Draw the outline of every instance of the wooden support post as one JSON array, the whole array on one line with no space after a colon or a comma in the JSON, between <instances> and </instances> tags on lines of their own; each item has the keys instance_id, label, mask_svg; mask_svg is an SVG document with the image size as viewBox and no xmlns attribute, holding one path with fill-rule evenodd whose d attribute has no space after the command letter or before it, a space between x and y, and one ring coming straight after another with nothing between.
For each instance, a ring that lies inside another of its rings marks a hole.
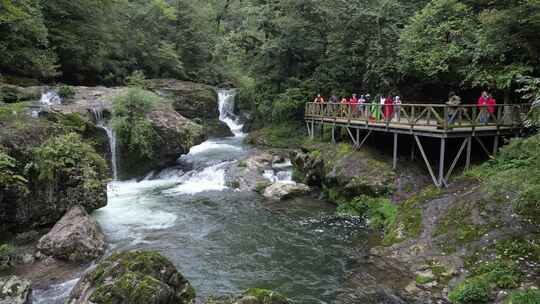
<instances>
[{"instance_id":1,"label":"wooden support post","mask_svg":"<svg viewBox=\"0 0 540 304\"><path fill-rule=\"evenodd\" d=\"M358 146L359 143L356 141L355 136L353 136L352 132L351 132L349 127L346 127L348 133L350 137L353 142L353 146Z\"/></svg>"},{"instance_id":2,"label":"wooden support post","mask_svg":"<svg viewBox=\"0 0 540 304\"><path fill-rule=\"evenodd\" d=\"M335 122L332 126L332 135L331 133L332 137L332 143L336 144L334 143L336 143L335 134Z\"/></svg>"},{"instance_id":3,"label":"wooden support post","mask_svg":"<svg viewBox=\"0 0 540 304\"><path fill-rule=\"evenodd\" d=\"M476 136L474 137L480 145L484 151L488 156L488 157L492 158L492 156L481 139L478 137Z\"/></svg>"},{"instance_id":4,"label":"wooden support post","mask_svg":"<svg viewBox=\"0 0 540 304\"><path fill-rule=\"evenodd\" d=\"M311 123L311 139L314 140L314 132L315 134L314 125L314 120L312 120Z\"/></svg>"},{"instance_id":5,"label":"wooden support post","mask_svg":"<svg viewBox=\"0 0 540 304\"><path fill-rule=\"evenodd\" d=\"M324 123L321 121L320 133L321 141L324 139Z\"/></svg>"},{"instance_id":6,"label":"wooden support post","mask_svg":"<svg viewBox=\"0 0 540 304\"><path fill-rule=\"evenodd\" d=\"M397 167L397 161L398 143L398 133L394 132L394 137L393 154L393 169L395 170Z\"/></svg>"},{"instance_id":7,"label":"wooden support post","mask_svg":"<svg viewBox=\"0 0 540 304\"><path fill-rule=\"evenodd\" d=\"M422 156L425 162L431 177L434 183L437 187L441 187L441 186L438 182L436 177L434 173L428 158L427 157L424 150L419 138L417 135L414 135L414 137L418 146Z\"/></svg>"},{"instance_id":8,"label":"wooden support post","mask_svg":"<svg viewBox=\"0 0 540 304\"><path fill-rule=\"evenodd\" d=\"M472 142L472 137L469 136L468 138L467 147L466 158L466 162L465 169L468 170L470 169L471 160Z\"/></svg>"},{"instance_id":9,"label":"wooden support post","mask_svg":"<svg viewBox=\"0 0 540 304\"><path fill-rule=\"evenodd\" d=\"M494 158L497 154L499 146L499 135L496 135L494 138L493 155Z\"/></svg>"},{"instance_id":10,"label":"wooden support post","mask_svg":"<svg viewBox=\"0 0 540 304\"><path fill-rule=\"evenodd\" d=\"M356 130L356 142L359 143L360 141L360 132L358 127Z\"/></svg>"},{"instance_id":11,"label":"wooden support post","mask_svg":"<svg viewBox=\"0 0 540 304\"><path fill-rule=\"evenodd\" d=\"M306 123L308 134L308 138L311 134L310 133L310 127L309 122L306 121Z\"/></svg>"},{"instance_id":12,"label":"wooden support post","mask_svg":"<svg viewBox=\"0 0 540 304\"><path fill-rule=\"evenodd\" d=\"M444 177L445 160L446 140L445 138L441 138L440 149L439 169L439 187L442 187L443 184L446 184Z\"/></svg>"}]
</instances>

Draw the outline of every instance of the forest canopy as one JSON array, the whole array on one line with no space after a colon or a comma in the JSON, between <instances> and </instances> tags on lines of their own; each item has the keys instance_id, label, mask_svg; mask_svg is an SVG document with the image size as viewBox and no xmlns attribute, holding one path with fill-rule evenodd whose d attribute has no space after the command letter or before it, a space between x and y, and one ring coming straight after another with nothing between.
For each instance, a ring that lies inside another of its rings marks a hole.
<instances>
[{"instance_id":1,"label":"forest canopy","mask_svg":"<svg viewBox=\"0 0 540 304\"><path fill-rule=\"evenodd\" d=\"M135 71L141 71L149 78L168 77L216 84L231 83L240 89L241 107L249 107L266 120L286 120L301 114L301 105L315 93L346 95L353 93L396 93L412 98L428 98L440 100L449 89L466 93L486 88L505 101L518 100L514 94L519 76L538 76L540 41L540 0L534 0L303 0L112 0L0 0L0 71L3 76L22 76L47 81L59 81L75 84L119 85Z\"/></svg>"}]
</instances>

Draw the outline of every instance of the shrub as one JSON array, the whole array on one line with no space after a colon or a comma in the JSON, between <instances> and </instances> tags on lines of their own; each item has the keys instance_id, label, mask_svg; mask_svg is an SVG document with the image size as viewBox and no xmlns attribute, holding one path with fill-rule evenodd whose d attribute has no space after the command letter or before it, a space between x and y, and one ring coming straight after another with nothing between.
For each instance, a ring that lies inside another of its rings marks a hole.
<instances>
[{"instance_id":1,"label":"shrub","mask_svg":"<svg viewBox=\"0 0 540 304\"><path fill-rule=\"evenodd\" d=\"M63 85L58 88L58 94L61 98L66 99L68 99L74 97L76 93L74 88L70 86L67 85Z\"/></svg>"},{"instance_id":2,"label":"shrub","mask_svg":"<svg viewBox=\"0 0 540 304\"><path fill-rule=\"evenodd\" d=\"M155 95L138 88L130 88L126 93L116 97L113 102L113 127L122 148L126 148L131 152L146 158L151 158L153 154L153 147L158 141L158 136L152 127L151 123L146 118L146 114L148 114L161 99Z\"/></svg>"},{"instance_id":3,"label":"shrub","mask_svg":"<svg viewBox=\"0 0 540 304\"><path fill-rule=\"evenodd\" d=\"M530 289L526 291L521 291L512 293L508 299L506 303L509 304L536 304L540 303L540 290L536 289Z\"/></svg>"},{"instance_id":4,"label":"shrub","mask_svg":"<svg viewBox=\"0 0 540 304\"><path fill-rule=\"evenodd\" d=\"M68 134L52 138L48 140L39 147L34 149L34 168L38 173L38 180L52 184L59 182L62 177L69 176L74 174L82 176L86 188L92 189L97 186L101 186L101 180L107 175L107 162L88 144L83 142L77 133L68 133Z\"/></svg>"},{"instance_id":5,"label":"shrub","mask_svg":"<svg viewBox=\"0 0 540 304\"><path fill-rule=\"evenodd\" d=\"M482 303L487 303L489 300L489 293L490 291L489 284L484 277L474 277L466 280L458 285L455 289L450 292L449 297L450 301L455 304Z\"/></svg>"},{"instance_id":6,"label":"shrub","mask_svg":"<svg viewBox=\"0 0 540 304\"><path fill-rule=\"evenodd\" d=\"M135 87L144 88L146 84L146 76L145 76L143 71L138 70L133 72L130 76L126 77L125 82L126 85L130 87Z\"/></svg>"},{"instance_id":7,"label":"shrub","mask_svg":"<svg viewBox=\"0 0 540 304\"><path fill-rule=\"evenodd\" d=\"M350 201L340 204L337 210L338 214L347 215L352 215L361 216L365 218L373 229L386 229L394 222L397 215L397 208L388 198L375 198L367 196L361 196Z\"/></svg>"},{"instance_id":8,"label":"shrub","mask_svg":"<svg viewBox=\"0 0 540 304\"><path fill-rule=\"evenodd\" d=\"M16 173L16 164L17 164L16 160L8 155L1 151L0 152L0 189L3 188L23 187L26 188L27 181L25 177Z\"/></svg>"},{"instance_id":9,"label":"shrub","mask_svg":"<svg viewBox=\"0 0 540 304\"><path fill-rule=\"evenodd\" d=\"M4 271L8 269L13 265L14 255L14 250L12 246L5 244L1 244L0 247L0 271Z\"/></svg>"}]
</instances>

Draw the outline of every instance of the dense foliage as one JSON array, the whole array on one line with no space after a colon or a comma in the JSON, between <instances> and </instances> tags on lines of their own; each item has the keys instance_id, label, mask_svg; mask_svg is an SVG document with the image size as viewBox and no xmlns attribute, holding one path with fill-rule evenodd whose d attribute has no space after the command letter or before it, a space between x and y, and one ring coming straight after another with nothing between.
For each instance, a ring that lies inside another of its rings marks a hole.
<instances>
[{"instance_id":1,"label":"dense foliage","mask_svg":"<svg viewBox=\"0 0 540 304\"><path fill-rule=\"evenodd\" d=\"M190 1L186 0L118 1L91 0L15 1L1 0L0 5L0 52L0 70L4 73L47 79L61 74L61 80L74 83L120 84L136 70L150 78L171 77L217 84L231 82L242 89L239 95L242 108L252 110L262 122L282 122L302 115L303 103L319 91L326 95L349 96L352 92L377 94L390 92L403 95L407 98L433 98L441 101L450 89L475 94L481 89L492 89L499 100L515 100L516 81L520 75L537 76L540 45L540 3L535 0L507 0L485 1L457 0L385 0L320 1L312 0L218 0Z\"/></svg>"},{"instance_id":2,"label":"dense foliage","mask_svg":"<svg viewBox=\"0 0 540 304\"><path fill-rule=\"evenodd\" d=\"M123 94L116 97L113 104L113 127L119 141L121 149L128 149L129 151L147 158L152 158L153 150L153 146L157 143L158 137L150 122L146 119L146 115L155 107L156 103L160 102L160 98L137 87L129 89Z\"/></svg>"},{"instance_id":3,"label":"dense foliage","mask_svg":"<svg viewBox=\"0 0 540 304\"><path fill-rule=\"evenodd\" d=\"M92 146L82 141L81 137L76 133L69 133L61 136L54 137L48 140L39 147L35 148L34 153L34 162L32 165L33 169L38 173L38 180L53 185L64 182L64 179L70 176L80 176L84 183L84 187L88 189L93 189L101 186L102 181L107 175L107 165L105 160L98 154L97 154Z\"/></svg>"}]
</instances>

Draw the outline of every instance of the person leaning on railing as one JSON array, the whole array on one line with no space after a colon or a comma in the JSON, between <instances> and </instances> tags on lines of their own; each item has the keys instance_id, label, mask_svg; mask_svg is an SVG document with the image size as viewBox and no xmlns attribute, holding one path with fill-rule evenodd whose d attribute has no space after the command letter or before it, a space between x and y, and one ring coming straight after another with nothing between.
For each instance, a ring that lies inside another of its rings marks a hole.
<instances>
[{"instance_id":1,"label":"person leaning on railing","mask_svg":"<svg viewBox=\"0 0 540 304\"><path fill-rule=\"evenodd\" d=\"M454 93L456 92L450 92L449 96L449 100L445 103L448 105L453 106L448 108L448 116L447 118L448 124L453 124L458 112L458 107L461 103L461 98Z\"/></svg>"}]
</instances>

